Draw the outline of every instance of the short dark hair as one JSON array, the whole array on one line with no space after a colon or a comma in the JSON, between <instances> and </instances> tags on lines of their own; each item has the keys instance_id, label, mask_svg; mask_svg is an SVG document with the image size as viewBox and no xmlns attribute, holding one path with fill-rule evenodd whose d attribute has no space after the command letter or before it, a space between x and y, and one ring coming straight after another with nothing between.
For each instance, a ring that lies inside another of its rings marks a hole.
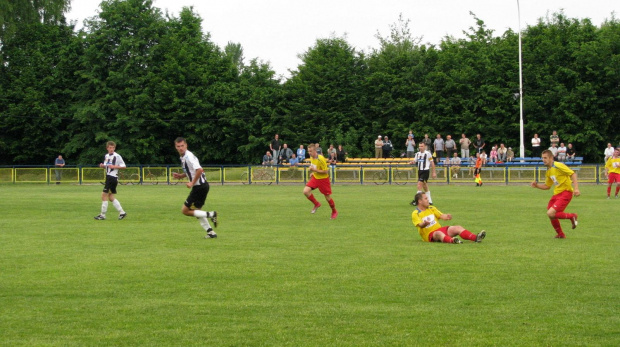
<instances>
[{"instance_id":1,"label":"short dark hair","mask_svg":"<svg viewBox=\"0 0 620 347\"><path fill-rule=\"evenodd\" d=\"M175 143L179 143L183 142L187 143L186 139L182 137L178 137L175 139Z\"/></svg>"}]
</instances>

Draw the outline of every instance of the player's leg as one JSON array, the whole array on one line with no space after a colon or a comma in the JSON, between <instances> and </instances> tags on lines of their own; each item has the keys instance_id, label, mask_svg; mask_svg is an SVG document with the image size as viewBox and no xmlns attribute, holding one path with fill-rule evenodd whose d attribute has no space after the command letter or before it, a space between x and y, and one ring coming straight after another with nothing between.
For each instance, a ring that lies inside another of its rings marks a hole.
<instances>
[{"instance_id":1,"label":"player's leg","mask_svg":"<svg viewBox=\"0 0 620 347\"><path fill-rule=\"evenodd\" d=\"M455 225L457 226L449 226L447 230L447 232L448 236L452 237L459 236L464 239L476 242L480 242L486 236L486 232L482 231L478 234L471 233L471 232L459 225Z\"/></svg>"},{"instance_id":2,"label":"player's leg","mask_svg":"<svg viewBox=\"0 0 620 347\"><path fill-rule=\"evenodd\" d=\"M121 220L125 218L127 214L126 213L123 209L119 200L115 198L115 194L117 194L118 179L116 178L111 178L110 187L110 189L108 199L119 213L119 215L118 219Z\"/></svg>"},{"instance_id":3,"label":"player's leg","mask_svg":"<svg viewBox=\"0 0 620 347\"><path fill-rule=\"evenodd\" d=\"M447 231L449 227L443 227L441 228L436 230L429 235L429 240L432 242L453 243L462 243L458 238L449 236Z\"/></svg>"},{"instance_id":4,"label":"player's leg","mask_svg":"<svg viewBox=\"0 0 620 347\"><path fill-rule=\"evenodd\" d=\"M554 209L550 212L548 209L548 216L558 219L569 219L572 225L572 229L575 229L578 223L577 220L578 216L574 213L568 213L564 212L566 208L572 199L572 192L565 191L559 194L551 209Z\"/></svg>"},{"instance_id":5,"label":"player's leg","mask_svg":"<svg viewBox=\"0 0 620 347\"><path fill-rule=\"evenodd\" d=\"M312 193L312 190L316 188L316 181L313 176L308 183L304 188L303 193L306 197L308 200L312 202L314 206L311 212L311 213L315 213L316 211L321 205L316 199Z\"/></svg>"}]
</instances>

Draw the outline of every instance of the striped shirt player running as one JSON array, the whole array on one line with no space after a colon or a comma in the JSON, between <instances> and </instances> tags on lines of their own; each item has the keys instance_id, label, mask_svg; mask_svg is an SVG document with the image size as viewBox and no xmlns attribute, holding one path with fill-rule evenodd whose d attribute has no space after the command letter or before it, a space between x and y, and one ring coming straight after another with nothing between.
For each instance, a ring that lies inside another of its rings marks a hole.
<instances>
[{"instance_id":1,"label":"striped shirt player running","mask_svg":"<svg viewBox=\"0 0 620 347\"><path fill-rule=\"evenodd\" d=\"M574 196L578 197L581 194L578 187L577 174L563 163L555 162L553 153L549 150L542 151L543 164L547 169L544 183L532 182L530 186L543 190L548 190L554 185L553 195L547 206L547 214L556 233L555 238L565 239L566 237L561 227L559 219L569 219L572 225L572 229L576 229L578 215L574 213L568 213L564 212L566 208Z\"/></svg>"},{"instance_id":2,"label":"striped shirt player running","mask_svg":"<svg viewBox=\"0 0 620 347\"><path fill-rule=\"evenodd\" d=\"M176 179L187 177L189 181L186 185L191 191L182 208L182 213L187 216L196 217L207 234L204 238L216 238L217 234L213 230L208 220L209 217L213 223L214 227L217 227L217 211L205 211L201 210L205 203L209 190L209 185L206 179L203 168L200 165L199 161L195 155L187 149L187 143L184 138L180 137L175 140L175 147L179 154L183 169L183 173L173 173L173 177Z\"/></svg>"},{"instance_id":3,"label":"striped shirt player running","mask_svg":"<svg viewBox=\"0 0 620 347\"><path fill-rule=\"evenodd\" d=\"M414 160L409 163L412 165L417 165L418 171L418 177L417 190L416 194L421 192L425 193L428 198L428 200L431 205L433 204L430 191L427 182L432 171L432 177L435 178L437 177L435 169L435 164L432 157L432 154L428 151L424 142L419 142L419 152L415 153ZM415 199L411 203L411 205L415 205Z\"/></svg>"},{"instance_id":4,"label":"striped shirt player running","mask_svg":"<svg viewBox=\"0 0 620 347\"><path fill-rule=\"evenodd\" d=\"M126 166L121 156L115 152L116 144L112 141L108 141L106 144L106 148L108 152L104 157L104 162L99 164L99 167L104 168L106 172L106 178L104 188L102 194L102 198L101 213L93 219L97 220L106 220L106 214L109 202L112 202L113 205L119 213L118 219L121 220L125 218L127 214L123 209L118 199L115 199L115 194L117 194L118 176L119 169L125 169Z\"/></svg>"}]
</instances>

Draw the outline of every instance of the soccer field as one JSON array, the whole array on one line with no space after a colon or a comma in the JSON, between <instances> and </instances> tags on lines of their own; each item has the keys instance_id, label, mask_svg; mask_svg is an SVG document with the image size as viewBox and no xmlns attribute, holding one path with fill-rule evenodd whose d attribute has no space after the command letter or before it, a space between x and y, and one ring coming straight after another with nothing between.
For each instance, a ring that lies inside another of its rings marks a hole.
<instances>
[{"instance_id":1,"label":"soccer field","mask_svg":"<svg viewBox=\"0 0 620 347\"><path fill-rule=\"evenodd\" d=\"M111 204L105 222L92 219L99 213L102 186L38 185L0 185L0 344L5 346L166 345L255 346L381 346L385 345L468 346L620 346L620 240L617 219L620 200L605 200L605 186L581 185L582 197L574 198L566 211L579 213L579 227L571 231L569 221L561 221L568 239L557 240L544 210L552 193L524 186L430 186L437 209L454 216L442 225L462 225L474 233L487 229L487 237L482 243L442 244L424 243L411 223L411 202L416 186L334 185L332 194L340 214L336 220L329 220L330 210L320 193L316 198L324 205L313 216L310 212L312 205L302 194L303 186L211 186L206 208L218 210L218 239L206 239L198 221L179 212L189 190L183 186L119 186L117 197L129 216L120 222Z\"/></svg>"}]
</instances>

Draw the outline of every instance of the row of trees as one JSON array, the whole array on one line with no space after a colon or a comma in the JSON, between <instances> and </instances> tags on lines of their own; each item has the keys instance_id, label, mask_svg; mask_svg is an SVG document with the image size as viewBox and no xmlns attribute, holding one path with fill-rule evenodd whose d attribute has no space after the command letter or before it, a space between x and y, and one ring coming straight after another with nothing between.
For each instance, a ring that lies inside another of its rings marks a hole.
<instances>
[{"instance_id":1,"label":"row of trees","mask_svg":"<svg viewBox=\"0 0 620 347\"><path fill-rule=\"evenodd\" d=\"M77 31L60 16L57 21L19 20L1 38L0 88L0 165L48 163L61 153L73 164L90 164L100 162L106 140L115 140L127 163L171 163L177 160L172 141L179 135L187 138L191 148L206 163L258 163L275 132L293 147L310 142L343 144L351 156L371 156L376 135L390 135L398 150L404 148L404 140L409 128L417 135L481 133L487 141L519 147L519 103L513 96L518 92L518 34L509 30L498 37L473 15L475 25L467 30L465 39L446 37L437 45L424 44L410 33L408 20L399 19L385 38L378 34L379 48L370 52L358 51L342 37L321 38L301 56L302 62L287 81L278 77L268 64L256 59L244 62L242 46L231 43L220 49L201 30L202 19L188 7L176 15L163 14L150 0L104 0L99 15L88 20L83 30ZM544 139L556 129L563 142L571 142L589 161L599 161L606 142L620 143L617 125L620 115L620 22L613 17L598 28L587 20L570 19L559 13L523 30L525 141L537 132Z\"/></svg>"}]
</instances>

